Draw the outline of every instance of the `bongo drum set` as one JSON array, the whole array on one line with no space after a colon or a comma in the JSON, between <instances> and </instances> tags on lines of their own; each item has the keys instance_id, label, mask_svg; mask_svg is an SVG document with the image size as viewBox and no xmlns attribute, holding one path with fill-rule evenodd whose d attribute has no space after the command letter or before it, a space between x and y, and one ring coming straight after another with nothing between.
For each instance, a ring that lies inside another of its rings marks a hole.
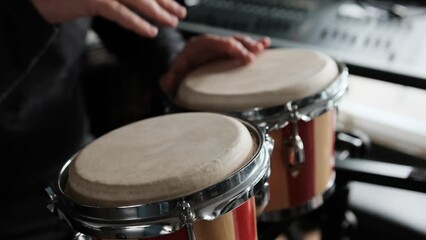
<instances>
[{"instance_id":1,"label":"bongo drum set","mask_svg":"<svg viewBox=\"0 0 426 240\"><path fill-rule=\"evenodd\" d=\"M52 202L51 209L67 222L79 235L77 239L143 239L162 240L175 239L179 240L242 239L257 239L256 224L256 214L254 198L266 181L270 173L270 156L272 149L272 144L257 127L241 120L214 113L182 113L168 115L140 121L117 129L101 137L88 145L72 158L63 168L56 183L48 189Z\"/></svg>"},{"instance_id":2,"label":"bongo drum set","mask_svg":"<svg viewBox=\"0 0 426 240\"><path fill-rule=\"evenodd\" d=\"M275 143L271 161L271 175L269 181L270 199L261 217L264 221L274 221L296 217L318 208L333 191L335 174L333 170L334 164L334 141L336 117L336 106L347 90L348 84L347 78L348 72L345 65L336 61L324 53L305 49L269 49L258 57L253 65L242 66L236 61L229 60L214 63L193 71L182 83L176 97L172 102L171 111L213 111L245 119L252 122L273 138Z\"/></svg>"},{"instance_id":3,"label":"bongo drum set","mask_svg":"<svg viewBox=\"0 0 426 240\"><path fill-rule=\"evenodd\" d=\"M116 129L100 137L87 145L72 157L63 167L54 183L46 189L50 198L49 209L70 225L76 232L76 239L87 239L218 240L258 240L257 222L277 222L299 217L320 207L333 192L335 175L334 168L334 141L337 105L348 89L347 66L323 53L306 49L266 49L252 64L244 65L234 60L222 60L208 64L191 72L180 85L176 96L170 97L164 115L146 119Z\"/></svg>"}]
</instances>

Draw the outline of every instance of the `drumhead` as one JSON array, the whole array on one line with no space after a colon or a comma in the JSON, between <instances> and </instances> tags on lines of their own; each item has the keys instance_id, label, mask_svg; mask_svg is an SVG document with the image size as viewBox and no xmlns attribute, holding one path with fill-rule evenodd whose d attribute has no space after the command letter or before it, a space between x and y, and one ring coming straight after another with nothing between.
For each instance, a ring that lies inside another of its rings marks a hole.
<instances>
[{"instance_id":1,"label":"drumhead","mask_svg":"<svg viewBox=\"0 0 426 240\"><path fill-rule=\"evenodd\" d=\"M238 119L219 114L211 113L194 112L188 113L170 114L143 120L121 127L102 136L82 149L78 155L70 165L66 193L72 199L81 203L100 206L119 206L149 203L173 199L191 194L215 184L223 180L243 167L252 157L255 150L254 142L248 130Z\"/></svg>"},{"instance_id":2,"label":"drumhead","mask_svg":"<svg viewBox=\"0 0 426 240\"><path fill-rule=\"evenodd\" d=\"M177 105L193 110L212 111L240 111L260 107L269 107L282 105L289 101L297 100L308 97L326 88L339 74L339 69L336 61L324 53L308 49L297 49L275 48L266 50L260 54L254 62L248 65L243 65L236 60L222 60L208 64L193 71L183 80L179 87L175 100Z\"/></svg>"}]
</instances>

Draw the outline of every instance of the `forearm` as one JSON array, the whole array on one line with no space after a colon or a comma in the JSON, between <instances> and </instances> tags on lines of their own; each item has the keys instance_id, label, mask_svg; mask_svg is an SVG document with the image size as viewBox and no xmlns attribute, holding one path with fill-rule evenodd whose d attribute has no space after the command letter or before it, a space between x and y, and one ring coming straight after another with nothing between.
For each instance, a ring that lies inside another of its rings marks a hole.
<instances>
[{"instance_id":1,"label":"forearm","mask_svg":"<svg viewBox=\"0 0 426 240\"><path fill-rule=\"evenodd\" d=\"M0 13L0 62L2 66L0 73L0 104L7 95L19 82L24 76L37 62L37 61L52 42L56 34L56 30L54 26L46 22L33 6L29 0L9 0L1 2Z\"/></svg>"}]
</instances>

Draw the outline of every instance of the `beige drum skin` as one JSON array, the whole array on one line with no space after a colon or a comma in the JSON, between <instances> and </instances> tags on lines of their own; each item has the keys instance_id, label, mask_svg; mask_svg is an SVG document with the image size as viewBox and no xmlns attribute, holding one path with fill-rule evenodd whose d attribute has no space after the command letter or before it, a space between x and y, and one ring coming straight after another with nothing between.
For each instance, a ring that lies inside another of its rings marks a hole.
<instances>
[{"instance_id":1,"label":"beige drum skin","mask_svg":"<svg viewBox=\"0 0 426 240\"><path fill-rule=\"evenodd\" d=\"M314 95L320 90L326 88L338 74L338 68L334 60L323 53L305 49L269 49L258 55L256 61L248 65L243 65L236 60L225 60L212 63L196 69L187 76L180 85L175 100L176 104L194 110L224 112L230 112L255 108L263 108L282 105L290 101L300 99Z\"/></svg>"},{"instance_id":2,"label":"beige drum skin","mask_svg":"<svg viewBox=\"0 0 426 240\"><path fill-rule=\"evenodd\" d=\"M271 159L271 175L269 179L270 197L268 204L263 212L275 212L280 211L297 212L301 209L314 208L321 204L326 193L330 192L334 183L334 139L336 116L335 106L347 88L347 69L332 58L324 53L308 49L292 49L277 48L264 50L252 64L244 65L235 60L226 60L215 62L194 70L182 82L174 99L173 104L180 108L192 111L209 111L238 116L257 123L261 127L265 128L267 133L274 139L273 155ZM303 144L304 163L289 165L290 162L295 162L295 151L289 142L297 136Z\"/></svg>"},{"instance_id":3,"label":"beige drum skin","mask_svg":"<svg viewBox=\"0 0 426 240\"><path fill-rule=\"evenodd\" d=\"M113 239L188 240L237 240L242 239L257 240L256 210L253 192L265 183L269 175L271 143L267 144L261 132L256 126L242 120L222 114L205 112L171 114L145 119L114 130L98 138L81 149L64 167L60 175L57 188L48 190L57 192L50 195L57 207L60 217L65 217L73 228L94 239Z\"/></svg>"}]
</instances>

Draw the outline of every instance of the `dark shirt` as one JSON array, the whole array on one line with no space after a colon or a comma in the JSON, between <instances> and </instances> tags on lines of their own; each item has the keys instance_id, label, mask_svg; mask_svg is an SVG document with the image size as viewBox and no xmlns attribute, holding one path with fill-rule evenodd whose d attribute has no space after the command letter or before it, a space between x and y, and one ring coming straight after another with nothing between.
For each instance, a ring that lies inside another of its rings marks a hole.
<instances>
[{"instance_id":1,"label":"dark shirt","mask_svg":"<svg viewBox=\"0 0 426 240\"><path fill-rule=\"evenodd\" d=\"M83 18L55 26L47 23L27 0L8 0L0 2L0 126L1 196L3 201L1 211L3 219L0 232L0 239L71 239L72 232L65 223L49 212L46 207L48 199L44 190L55 178L65 161L91 139L89 120L87 116L79 80L81 68L81 59L87 47L85 40L87 33L91 26L92 20ZM127 41L132 44L121 44L124 48L120 50L116 40L107 40L117 34L110 34L107 27L97 20L95 25L109 49L121 59L126 59L142 72L143 64L138 65L138 54L144 53L150 60L144 60L152 64L164 63L156 69L156 76L167 68L167 63L183 46L181 38L176 33L164 34L154 40L144 40L127 32L122 36L129 36ZM106 23L121 31L126 31L111 23ZM171 36L172 41L165 40Z\"/></svg>"},{"instance_id":2,"label":"dark shirt","mask_svg":"<svg viewBox=\"0 0 426 240\"><path fill-rule=\"evenodd\" d=\"M46 208L47 200L44 189L54 177L65 160L74 152L83 145L88 132L88 124L82 101L78 78L79 72L79 60L85 48L85 35L90 25L90 19L82 19L57 26L50 25L42 18L28 1L19 1L11 0L0 3L0 59L2 67L0 71L0 150L3 167L1 169L1 181L2 211L4 219L0 233L0 239L69 239L71 233L62 221L58 221Z\"/></svg>"}]
</instances>

